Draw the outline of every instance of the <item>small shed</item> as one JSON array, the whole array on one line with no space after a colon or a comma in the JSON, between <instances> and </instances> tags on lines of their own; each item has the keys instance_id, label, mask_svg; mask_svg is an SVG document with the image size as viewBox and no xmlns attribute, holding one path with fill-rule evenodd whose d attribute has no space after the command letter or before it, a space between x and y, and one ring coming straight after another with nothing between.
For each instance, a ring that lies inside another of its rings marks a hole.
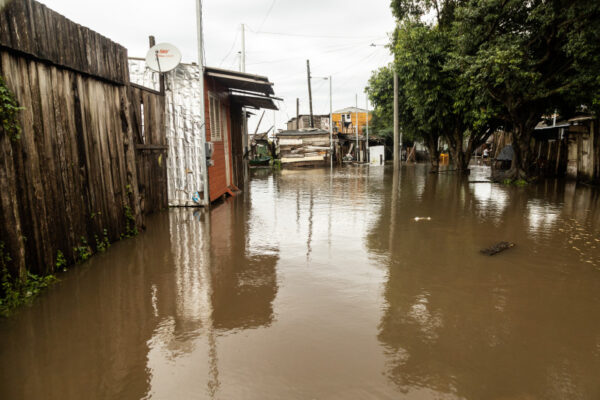
<instances>
[{"instance_id":1,"label":"small shed","mask_svg":"<svg viewBox=\"0 0 600 400\"><path fill-rule=\"evenodd\" d=\"M290 130L276 133L277 147L277 151L281 160L282 166L291 167L304 167L325 165L330 156L330 133L324 130L310 129Z\"/></svg>"},{"instance_id":2,"label":"small shed","mask_svg":"<svg viewBox=\"0 0 600 400\"><path fill-rule=\"evenodd\" d=\"M568 138L568 146L567 177L587 181L600 181L600 132L599 125L594 115L582 115L569 119Z\"/></svg>"},{"instance_id":3,"label":"small shed","mask_svg":"<svg viewBox=\"0 0 600 400\"><path fill-rule=\"evenodd\" d=\"M201 68L196 64L181 64L172 71L163 74L164 80L162 84L159 74L146 67L144 59L130 58L129 63L131 82L157 90L164 86L166 101L167 141L168 149L167 166L168 198L170 206L187 206L204 205L215 200L228 193L231 194L244 184L244 156L248 149L246 134L246 109L276 109L273 85L267 77L209 67ZM199 80L202 75L204 82L204 99L199 92ZM206 121L202 121L202 103ZM207 175L208 185L203 179Z\"/></svg>"}]
</instances>

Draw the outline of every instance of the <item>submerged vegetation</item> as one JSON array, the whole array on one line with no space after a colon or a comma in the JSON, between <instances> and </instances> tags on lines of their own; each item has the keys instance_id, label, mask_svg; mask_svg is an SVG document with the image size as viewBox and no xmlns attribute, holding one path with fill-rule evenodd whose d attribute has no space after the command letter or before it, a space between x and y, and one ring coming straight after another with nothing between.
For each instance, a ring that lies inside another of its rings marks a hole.
<instances>
[{"instance_id":1,"label":"submerged vegetation","mask_svg":"<svg viewBox=\"0 0 600 400\"><path fill-rule=\"evenodd\" d=\"M13 277L9 271L9 265L12 260L5 248L4 242L0 242L0 317L7 317L19 306L30 303L40 292L52 284L57 281L55 275L39 276L28 272L26 278L23 280Z\"/></svg>"}]
</instances>

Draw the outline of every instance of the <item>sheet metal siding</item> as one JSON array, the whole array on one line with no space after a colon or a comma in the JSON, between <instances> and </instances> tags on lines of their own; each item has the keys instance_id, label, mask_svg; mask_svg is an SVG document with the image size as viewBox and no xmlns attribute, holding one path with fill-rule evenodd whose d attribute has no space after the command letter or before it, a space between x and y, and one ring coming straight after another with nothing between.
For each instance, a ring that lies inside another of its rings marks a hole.
<instances>
[{"instance_id":1,"label":"sheet metal siding","mask_svg":"<svg viewBox=\"0 0 600 400\"><path fill-rule=\"evenodd\" d=\"M220 141L213 141L214 150L212 159L213 161L213 166L209 167L208 171L209 175L209 186L210 200L213 201L226 193L228 187L227 182L227 171L225 151L225 135L227 135L227 143L228 147L230 168L229 167L230 183L232 179L231 173L232 169L231 160L231 128L230 107L228 90L209 77L205 81L205 112L207 117L206 140L211 142L211 132L209 94L216 96L225 108L226 131Z\"/></svg>"},{"instance_id":2,"label":"sheet metal siding","mask_svg":"<svg viewBox=\"0 0 600 400\"><path fill-rule=\"evenodd\" d=\"M169 147L167 160L168 188L169 206L194 206L199 204L192 199L203 193L204 184L202 176L202 159L205 140L202 134L201 105L201 98L199 92L199 86L200 68L196 65L187 65L181 64L174 70L165 74L165 94L167 143ZM160 90L159 74L147 68L144 60L137 60L129 59L131 82L156 90Z\"/></svg>"}]
</instances>

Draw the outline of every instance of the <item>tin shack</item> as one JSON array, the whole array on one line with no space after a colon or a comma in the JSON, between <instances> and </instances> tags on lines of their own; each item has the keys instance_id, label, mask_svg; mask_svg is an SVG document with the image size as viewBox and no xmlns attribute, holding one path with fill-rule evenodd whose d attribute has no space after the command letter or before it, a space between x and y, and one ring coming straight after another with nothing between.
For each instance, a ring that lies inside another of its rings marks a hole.
<instances>
[{"instance_id":1,"label":"tin shack","mask_svg":"<svg viewBox=\"0 0 600 400\"><path fill-rule=\"evenodd\" d=\"M282 167L310 167L326 165L329 160L330 146L330 136L329 132L325 130L308 128L308 129L281 131L276 134L277 146L277 151L281 160Z\"/></svg>"},{"instance_id":2,"label":"tin shack","mask_svg":"<svg viewBox=\"0 0 600 400\"><path fill-rule=\"evenodd\" d=\"M162 74L162 84L160 75L146 67L144 59L130 58L129 65L132 83L159 91L164 89L165 97L168 154L167 163L168 198L170 206L184 206L205 205L227 195L232 195L243 185L245 178L244 154L248 151L246 109L268 109L277 110L272 83L266 77L245 73L208 67L201 68L196 64L181 64L172 71ZM199 92L199 80L201 72L204 80L204 103ZM201 108L203 102L207 123L203 124Z\"/></svg>"}]
</instances>

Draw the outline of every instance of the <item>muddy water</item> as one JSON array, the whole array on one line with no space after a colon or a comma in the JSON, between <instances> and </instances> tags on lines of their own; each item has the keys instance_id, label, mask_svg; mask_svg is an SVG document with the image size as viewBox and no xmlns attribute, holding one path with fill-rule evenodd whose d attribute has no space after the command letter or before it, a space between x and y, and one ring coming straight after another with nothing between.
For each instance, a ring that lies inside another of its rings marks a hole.
<instances>
[{"instance_id":1,"label":"muddy water","mask_svg":"<svg viewBox=\"0 0 600 400\"><path fill-rule=\"evenodd\" d=\"M111 249L64 275L60 283L9 321L0 321L0 399L355 399L600 399L600 192L555 181L525 188L463 183L450 175L431 176L417 165L394 175L390 169L350 167L330 174L328 170L284 171L278 175L255 173L247 194L215 207L210 211L174 210L149 218L147 232L134 239L112 245ZM503 239L517 243L515 247L495 257L482 256L478 251Z\"/></svg>"}]
</instances>

